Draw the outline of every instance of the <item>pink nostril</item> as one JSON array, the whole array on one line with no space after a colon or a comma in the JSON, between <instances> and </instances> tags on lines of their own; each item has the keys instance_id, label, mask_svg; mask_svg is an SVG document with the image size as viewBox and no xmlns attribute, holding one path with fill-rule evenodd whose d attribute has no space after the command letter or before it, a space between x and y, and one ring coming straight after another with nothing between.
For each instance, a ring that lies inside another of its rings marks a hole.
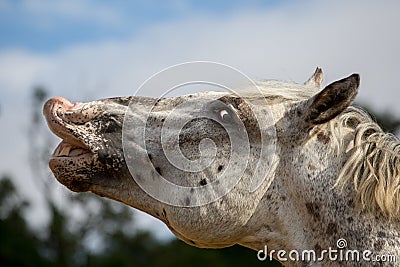
<instances>
[{"instance_id":1,"label":"pink nostril","mask_svg":"<svg viewBox=\"0 0 400 267\"><path fill-rule=\"evenodd\" d=\"M57 109L62 108L65 110L70 108L74 106L71 102L66 99L62 97L53 97L46 102L43 109L43 112L46 116L46 113L50 113L55 110L59 110Z\"/></svg>"},{"instance_id":2,"label":"pink nostril","mask_svg":"<svg viewBox=\"0 0 400 267\"><path fill-rule=\"evenodd\" d=\"M74 106L70 101L62 97L54 97L48 101L52 101L55 105L60 106L64 109L66 110L69 109Z\"/></svg>"},{"instance_id":3,"label":"pink nostril","mask_svg":"<svg viewBox=\"0 0 400 267\"><path fill-rule=\"evenodd\" d=\"M79 102L77 102L73 104L72 107L69 108L69 110L76 110L82 107L83 105L83 103Z\"/></svg>"}]
</instances>

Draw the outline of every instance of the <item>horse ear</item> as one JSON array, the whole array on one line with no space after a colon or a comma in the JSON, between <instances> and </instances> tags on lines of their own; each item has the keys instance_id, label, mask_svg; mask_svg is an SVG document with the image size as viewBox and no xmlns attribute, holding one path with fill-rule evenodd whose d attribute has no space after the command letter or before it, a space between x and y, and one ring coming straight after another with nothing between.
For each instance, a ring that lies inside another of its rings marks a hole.
<instances>
[{"instance_id":1,"label":"horse ear","mask_svg":"<svg viewBox=\"0 0 400 267\"><path fill-rule=\"evenodd\" d=\"M304 85L312 87L320 88L322 83L323 77L323 72L321 68L317 67L314 73L304 84Z\"/></svg>"},{"instance_id":2,"label":"horse ear","mask_svg":"<svg viewBox=\"0 0 400 267\"><path fill-rule=\"evenodd\" d=\"M353 74L348 77L332 83L327 86L320 92L312 98L308 100L308 102L305 119L307 123L311 126L324 123L334 118L338 115L351 104L357 94L360 82L360 78L358 74Z\"/></svg>"}]
</instances>

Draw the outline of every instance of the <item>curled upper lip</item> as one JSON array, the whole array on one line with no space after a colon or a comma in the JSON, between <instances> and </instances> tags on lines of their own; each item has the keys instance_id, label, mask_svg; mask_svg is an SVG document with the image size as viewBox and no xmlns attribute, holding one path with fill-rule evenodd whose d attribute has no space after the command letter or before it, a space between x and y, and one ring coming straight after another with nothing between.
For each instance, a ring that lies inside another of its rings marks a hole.
<instances>
[{"instance_id":1,"label":"curled upper lip","mask_svg":"<svg viewBox=\"0 0 400 267\"><path fill-rule=\"evenodd\" d=\"M88 144L86 144L78 137L79 133L86 132L84 128L83 123L92 119L88 110L86 110L86 114L83 114L82 111L84 104L78 103L73 104L65 98L59 97L55 97L48 100L45 104L43 108L43 113L46 119L48 125L51 131L62 139L66 142L74 146L83 148L88 149ZM78 119L82 123L78 124Z\"/></svg>"}]
</instances>

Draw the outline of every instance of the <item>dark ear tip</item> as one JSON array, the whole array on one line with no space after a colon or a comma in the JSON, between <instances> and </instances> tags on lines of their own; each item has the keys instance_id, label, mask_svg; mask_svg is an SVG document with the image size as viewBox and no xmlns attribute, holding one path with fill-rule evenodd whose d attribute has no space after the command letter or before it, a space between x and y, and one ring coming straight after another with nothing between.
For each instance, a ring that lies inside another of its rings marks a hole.
<instances>
[{"instance_id":1,"label":"dark ear tip","mask_svg":"<svg viewBox=\"0 0 400 267\"><path fill-rule=\"evenodd\" d=\"M360 82L360 75L356 73L354 74L352 74L349 78L353 79L356 84L357 88L359 86Z\"/></svg>"}]
</instances>

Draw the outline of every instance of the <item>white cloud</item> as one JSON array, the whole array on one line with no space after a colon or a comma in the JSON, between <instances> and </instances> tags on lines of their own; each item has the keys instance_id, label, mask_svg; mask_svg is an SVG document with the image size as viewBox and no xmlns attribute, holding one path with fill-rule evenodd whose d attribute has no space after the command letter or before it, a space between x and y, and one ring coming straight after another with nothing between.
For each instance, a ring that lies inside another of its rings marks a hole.
<instances>
[{"instance_id":1,"label":"white cloud","mask_svg":"<svg viewBox=\"0 0 400 267\"><path fill-rule=\"evenodd\" d=\"M51 65L54 63L53 60L48 58L44 56L35 55L28 52L22 51L12 51L8 52L0 52L0 85L2 88L2 92L8 91L10 93L14 93L26 91L28 89L37 82L41 81L40 80L40 76L44 74L49 69L51 69Z\"/></svg>"},{"instance_id":2,"label":"white cloud","mask_svg":"<svg viewBox=\"0 0 400 267\"><path fill-rule=\"evenodd\" d=\"M251 77L291 80L302 82L310 75L316 66L321 66L326 74L326 82L330 82L355 72L361 73L362 83L359 98L360 102L365 102L381 110L390 109L396 112L400 112L397 75L400 70L400 37L398 33L400 26L400 18L397 13L400 8L400 1L304 1L300 3L292 3L269 10L257 10L234 13L222 16L208 16L204 14L196 14L165 24L144 28L140 36L126 42L116 41L79 45L48 55L38 55L27 52L15 51L3 51L0 56L0 83L1 93L6 95L9 102L5 103L0 97L0 104L5 110L0 116L11 116L13 122L9 131L0 133L0 140L6 140L5 135L13 135L19 117L26 116L26 106L30 86L34 84L42 84L48 87L53 95L62 95L75 101L122 95L133 94L138 86L151 75L164 68L177 63L194 60L204 60L219 61L240 69ZM17 158L25 148L20 147L17 154L15 149L8 145L2 155L7 155L9 160L0 160L0 170L11 170L20 174ZM80 11L63 11L83 15L89 7L84 3ZM148 92L149 95L157 95L157 92ZM20 179L28 179L24 175ZM11 113L10 105L14 106Z\"/></svg>"}]
</instances>

